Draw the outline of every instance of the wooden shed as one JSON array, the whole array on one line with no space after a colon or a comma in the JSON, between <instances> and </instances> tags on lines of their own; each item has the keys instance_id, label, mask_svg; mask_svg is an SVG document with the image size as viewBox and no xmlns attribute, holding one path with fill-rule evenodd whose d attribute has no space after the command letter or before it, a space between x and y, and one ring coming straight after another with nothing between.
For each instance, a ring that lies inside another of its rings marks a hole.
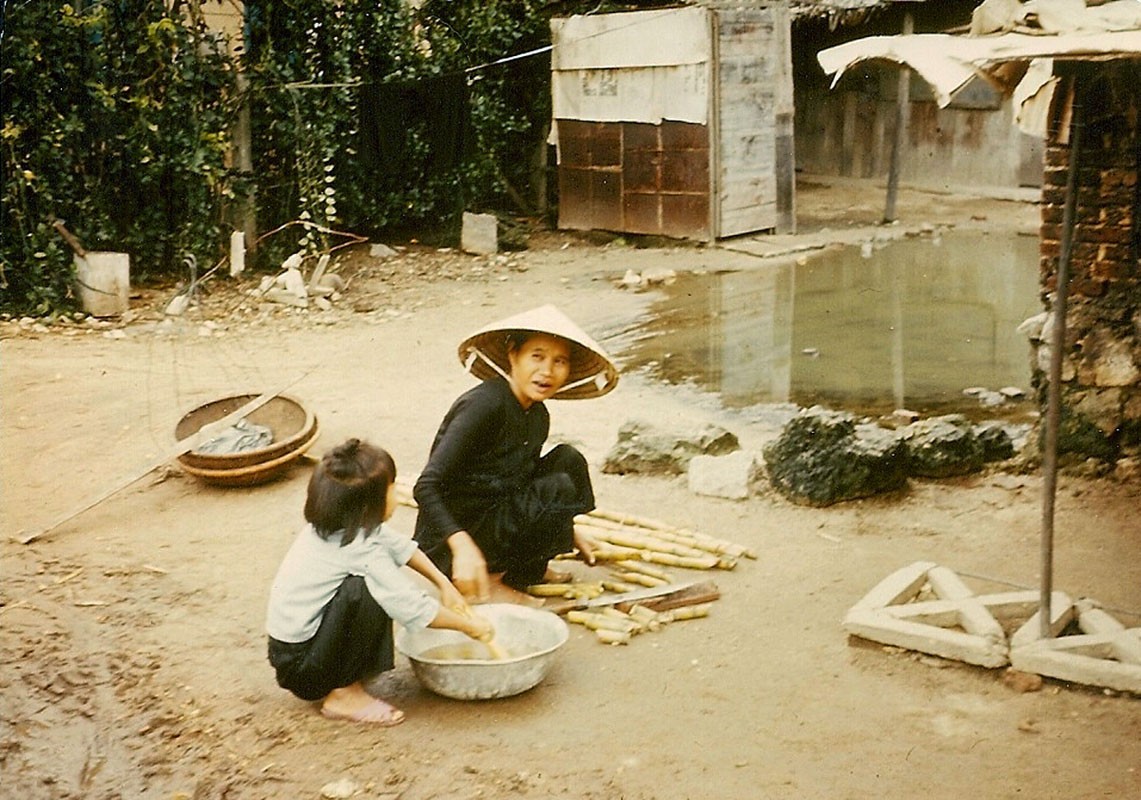
<instances>
[{"instance_id":1,"label":"wooden shed","mask_svg":"<svg viewBox=\"0 0 1141 800\"><path fill-rule=\"evenodd\" d=\"M559 228L594 229L707 240L766 230L791 232L795 225L794 193L793 100L788 6L786 2L758 3L741 2L722 7L718 4L552 19L553 138L558 150Z\"/></svg>"}]
</instances>

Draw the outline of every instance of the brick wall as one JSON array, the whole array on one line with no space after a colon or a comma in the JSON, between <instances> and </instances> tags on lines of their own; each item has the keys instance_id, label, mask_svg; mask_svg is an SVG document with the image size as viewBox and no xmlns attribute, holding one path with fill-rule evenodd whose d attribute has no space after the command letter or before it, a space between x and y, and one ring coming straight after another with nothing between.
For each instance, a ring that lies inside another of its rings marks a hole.
<instances>
[{"instance_id":1,"label":"brick wall","mask_svg":"<svg viewBox=\"0 0 1141 800\"><path fill-rule=\"evenodd\" d=\"M1141 191L1138 178L1141 165L1141 61L1123 61L1060 66L1076 83L1075 103L1082 103L1085 123L1081 137L1068 301L1062 383L1062 422L1058 451L1082 457L1094 456L1113 462L1125 457L1135 464L1141 453ZM1047 142L1042 197L1041 254L1041 285L1047 309L1052 304L1063 233L1063 213L1071 154L1065 112L1065 80L1055 99L1054 124ZM1052 325L1047 318L1043 329L1031 338L1035 347L1034 378L1044 409Z\"/></svg>"}]
</instances>

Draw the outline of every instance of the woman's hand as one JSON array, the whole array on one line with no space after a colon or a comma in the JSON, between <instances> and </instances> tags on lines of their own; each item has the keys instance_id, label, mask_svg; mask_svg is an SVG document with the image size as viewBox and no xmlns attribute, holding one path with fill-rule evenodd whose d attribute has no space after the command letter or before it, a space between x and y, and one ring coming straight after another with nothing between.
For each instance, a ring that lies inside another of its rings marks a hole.
<instances>
[{"instance_id":1,"label":"woman's hand","mask_svg":"<svg viewBox=\"0 0 1141 800\"><path fill-rule=\"evenodd\" d=\"M452 553L452 582L466 600L473 603L486 602L490 599L490 580L485 559L481 550L466 531L458 531L447 540Z\"/></svg>"},{"instance_id":2,"label":"woman's hand","mask_svg":"<svg viewBox=\"0 0 1141 800\"><path fill-rule=\"evenodd\" d=\"M573 535L573 542L575 547L581 555L583 561L589 565L595 565L594 551L596 546L596 541L587 535L576 530Z\"/></svg>"}]
</instances>

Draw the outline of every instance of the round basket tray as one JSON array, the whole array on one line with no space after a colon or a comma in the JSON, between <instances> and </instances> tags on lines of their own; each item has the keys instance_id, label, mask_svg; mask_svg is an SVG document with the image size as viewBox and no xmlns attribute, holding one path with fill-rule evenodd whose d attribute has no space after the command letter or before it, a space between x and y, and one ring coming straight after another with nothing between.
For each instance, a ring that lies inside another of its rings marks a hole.
<instances>
[{"instance_id":1,"label":"round basket tray","mask_svg":"<svg viewBox=\"0 0 1141 800\"><path fill-rule=\"evenodd\" d=\"M273 441L265 447L229 454L207 453L189 451L179 456L179 462L192 470L216 472L229 471L276 461L310 443L315 437L317 422L315 415L294 398L286 395L277 395L245 417L250 423L267 427L273 432ZM196 433L204 426L222 419L258 397L258 394L240 394L219 399L198 407L184 415L175 427L175 439L182 440Z\"/></svg>"},{"instance_id":2,"label":"round basket tray","mask_svg":"<svg viewBox=\"0 0 1141 800\"><path fill-rule=\"evenodd\" d=\"M320 431L315 422L310 431L309 438L299 444L293 449L272 459L254 464L227 469L208 469L192 466L180 460L180 465L183 470L205 483L221 486L252 486L268 482L279 477L287 471L293 463L301 458L317 438Z\"/></svg>"}]
</instances>

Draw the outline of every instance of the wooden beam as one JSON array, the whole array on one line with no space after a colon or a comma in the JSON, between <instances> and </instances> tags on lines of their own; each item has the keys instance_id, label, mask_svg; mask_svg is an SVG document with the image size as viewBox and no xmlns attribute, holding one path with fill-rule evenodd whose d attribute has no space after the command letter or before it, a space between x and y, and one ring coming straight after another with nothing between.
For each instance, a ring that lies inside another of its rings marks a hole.
<instances>
[{"instance_id":1,"label":"wooden beam","mask_svg":"<svg viewBox=\"0 0 1141 800\"><path fill-rule=\"evenodd\" d=\"M893 136L887 186L887 193L883 223L890 223L896 220L896 204L898 192L900 165L909 109L910 79L911 70L906 64L899 66L897 107L895 130ZM913 15L909 11L905 13L902 32L905 36L913 33L914 27Z\"/></svg>"}]
</instances>

